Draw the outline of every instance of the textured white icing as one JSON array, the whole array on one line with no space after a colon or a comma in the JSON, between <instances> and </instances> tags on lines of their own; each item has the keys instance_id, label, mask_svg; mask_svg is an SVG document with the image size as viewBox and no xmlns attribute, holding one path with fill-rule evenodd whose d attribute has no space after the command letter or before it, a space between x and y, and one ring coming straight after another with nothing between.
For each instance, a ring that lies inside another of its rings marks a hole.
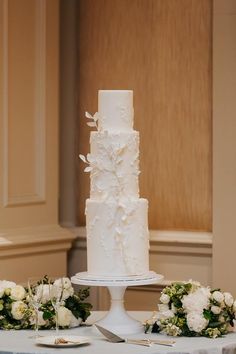
<instances>
[{"instance_id":1,"label":"textured white icing","mask_svg":"<svg viewBox=\"0 0 236 354\"><path fill-rule=\"evenodd\" d=\"M90 176L91 180L90 197L91 199L100 200L118 200L132 197L137 199L139 196L139 185L138 181L139 169L139 133L135 131L128 133L91 132L90 140L91 150L91 154L86 157L90 160L90 165L92 168Z\"/></svg>"},{"instance_id":2,"label":"textured white icing","mask_svg":"<svg viewBox=\"0 0 236 354\"><path fill-rule=\"evenodd\" d=\"M115 276L140 275L149 272L149 257L148 253L149 245L149 239L147 215L148 201L144 199L129 200L120 202L101 202L88 199L86 203L87 247L88 265L88 272L92 275L102 275L106 276L111 275Z\"/></svg>"},{"instance_id":3,"label":"textured white icing","mask_svg":"<svg viewBox=\"0 0 236 354\"><path fill-rule=\"evenodd\" d=\"M148 203L146 199L139 198L139 185L138 181L139 169L139 133L133 130L133 91L114 91L99 91L99 106L98 113L93 116L86 112L86 117L91 120L87 125L98 128L98 132L91 132L90 139L90 152L87 157L80 155L83 161L88 164L84 172L90 172L90 198L86 202L87 255L88 272L92 275L105 276L118 276L141 275L149 272L149 238L147 214L148 210Z\"/></svg>"},{"instance_id":4,"label":"textured white icing","mask_svg":"<svg viewBox=\"0 0 236 354\"><path fill-rule=\"evenodd\" d=\"M120 131L124 131L128 132L133 130L133 91L129 90L100 90L98 94L98 112L99 116L98 125L98 129L102 131L107 130L111 132L114 131L118 132Z\"/></svg>"}]
</instances>

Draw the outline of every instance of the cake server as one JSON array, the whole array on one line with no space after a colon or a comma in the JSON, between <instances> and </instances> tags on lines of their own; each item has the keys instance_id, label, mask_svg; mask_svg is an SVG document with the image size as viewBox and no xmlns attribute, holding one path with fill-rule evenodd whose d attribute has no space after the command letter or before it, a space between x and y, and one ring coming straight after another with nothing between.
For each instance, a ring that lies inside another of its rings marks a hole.
<instances>
[{"instance_id":1,"label":"cake server","mask_svg":"<svg viewBox=\"0 0 236 354\"><path fill-rule=\"evenodd\" d=\"M153 344L157 344L167 346L172 346L176 343L174 341L170 340L161 340L141 339L133 339L123 338L104 328L96 324L95 323L96 328L107 338L110 342L117 343L125 342L129 344L133 344L146 346L150 346Z\"/></svg>"}]
</instances>

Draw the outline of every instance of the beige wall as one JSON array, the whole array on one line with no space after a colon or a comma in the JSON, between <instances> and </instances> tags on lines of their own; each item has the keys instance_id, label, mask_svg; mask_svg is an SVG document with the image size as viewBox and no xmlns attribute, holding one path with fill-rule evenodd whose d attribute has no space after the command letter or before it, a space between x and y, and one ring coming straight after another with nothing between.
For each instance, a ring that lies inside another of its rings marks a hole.
<instances>
[{"instance_id":1,"label":"beige wall","mask_svg":"<svg viewBox=\"0 0 236 354\"><path fill-rule=\"evenodd\" d=\"M80 0L78 4L78 68L77 72L78 102L78 151L84 154L89 150L89 129L85 123L84 114L86 110L93 112L97 111L97 90L102 89L134 89L135 128L140 131L140 162L141 168L140 183L141 195L149 199L149 224L151 229L212 231L212 105L211 101L212 91L212 60L211 56L212 22L212 2L208 0L99 0ZM83 173L83 163L80 162L78 172L78 223L84 225L84 203L89 194L89 180L87 175Z\"/></svg>"},{"instance_id":2,"label":"beige wall","mask_svg":"<svg viewBox=\"0 0 236 354\"><path fill-rule=\"evenodd\" d=\"M25 282L28 276L51 274L52 275L66 274L66 254L71 245L72 235L60 228L58 224L58 100L59 79L58 74L59 55L58 51L59 39L59 4L57 0L0 0L0 54L0 202L0 279L9 279Z\"/></svg>"}]
</instances>

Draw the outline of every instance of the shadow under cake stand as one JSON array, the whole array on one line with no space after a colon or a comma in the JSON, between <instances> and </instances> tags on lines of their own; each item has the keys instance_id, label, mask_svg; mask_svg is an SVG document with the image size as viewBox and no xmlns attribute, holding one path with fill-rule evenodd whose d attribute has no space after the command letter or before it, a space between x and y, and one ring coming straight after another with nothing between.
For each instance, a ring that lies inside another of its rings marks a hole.
<instances>
[{"instance_id":1,"label":"shadow under cake stand","mask_svg":"<svg viewBox=\"0 0 236 354\"><path fill-rule=\"evenodd\" d=\"M106 316L96 323L118 334L131 334L143 332L143 327L142 323L136 320L129 316L125 309L124 304L124 297L125 291L128 286L132 286L147 285L161 282L164 277L163 276L152 271L150 271L146 274L141 276L113 277L103 277L93 276L86 272L82 272L78 273L70 279L73 284L92 286L100 286L107 287L109 291L111 299L111 303L110 308Z\"/></svg>"}]
</instances>

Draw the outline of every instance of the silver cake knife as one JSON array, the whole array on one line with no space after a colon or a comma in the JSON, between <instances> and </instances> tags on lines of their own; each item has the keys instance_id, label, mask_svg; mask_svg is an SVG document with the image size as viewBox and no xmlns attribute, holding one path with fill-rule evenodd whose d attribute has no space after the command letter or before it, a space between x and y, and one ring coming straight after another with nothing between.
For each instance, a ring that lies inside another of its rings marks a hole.
<instances>
[{"instance_id":1,"label":"silver cake knife","mask_svg":"<svg viewBox=\"0 0 236 354\"><path fill-rule=\"evenodd\" d=\"M174 341L170 340L160 340L140 339L133 339L123 338L112 332L103 327L99 326L100 325L95 324L95 326L110 342L117 343L125 342L129 344L133 344L146 346L150 346L153 344L157 344L167 346L172 346L176 343Z\"/></svg>"}]
</instances>

